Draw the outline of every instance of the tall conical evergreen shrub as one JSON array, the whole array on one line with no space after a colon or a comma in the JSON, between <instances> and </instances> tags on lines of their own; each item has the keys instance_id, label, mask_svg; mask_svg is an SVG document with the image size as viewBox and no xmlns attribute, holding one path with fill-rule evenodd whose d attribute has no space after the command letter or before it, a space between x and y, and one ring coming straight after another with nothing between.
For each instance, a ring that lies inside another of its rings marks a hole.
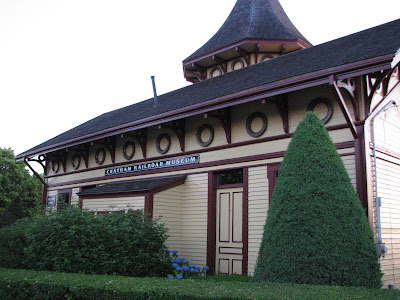
<instances>
[{"instance_id":1,"label":"tall conical evergreen shrub","mask_svg":"<svg viewBox=\"0 0 400 300\"><path fill-rule=\"evenodd\" d=\"M254 281L271 281L326 285L363 286L371 288L379 288L381 284L381 273L371 228L342 161L330 137L321 120L313 113L307 113L306 117L297 127L284 158L280 169L267 218L254 276Z\"/></svg>"}]
</instances>

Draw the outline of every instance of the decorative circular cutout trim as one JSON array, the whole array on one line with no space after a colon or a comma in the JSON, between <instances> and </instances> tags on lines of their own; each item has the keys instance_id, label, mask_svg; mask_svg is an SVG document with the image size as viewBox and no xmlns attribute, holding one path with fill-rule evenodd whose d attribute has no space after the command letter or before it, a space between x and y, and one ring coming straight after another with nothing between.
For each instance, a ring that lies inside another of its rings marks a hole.
<instances>
[{"instance_id":1,"label":"decorative circular cutout trim","mask_svg":"<svg viewBox=\"0 0 400 300\"><path fill-rule=\"evenodd\" d=\"M212 142L214 138L214 131L213 127L209 124L202 124L198 129L196 134L196 138L197 142L200 146L205 147L209 146ZM202 133L205 129L208 129L210 132L210 136L208 140L207 141L203 141L201 137Z\"/></svg>"},{"instance_id":2,"label":"decorative circular cutout trim","mask_svg":"<svg viewBox=\"0 0 400 300\"><path fill-rule=\"evenodd\" d=\"M216 66L217 67L214 67L211 69L209 74L210 78L213 78L214 76L215 75L213 75L216 70L217 72L218 70L219 74L215 76L218 76L222 75L222 73L223 73L221 68Z\"/></svg>"},{"instance_id":3,"label":"decorative circular cutout trim","mask_svg":"<svg viewBox=\"0 0 400 300\"><path fill-rule=\"evenodd\" d=\"M101 165L103 164L106 158L106 150L104 148L101 148L97 149L97 150L95 154L95 158L96 164ZM101 159L99 158L100 154L102 156Z\"/></svg>"},{"instance_id":4,"label":"decorative circular cutout trim","mask_svg":"<svg viewBox=\"0 0 400 300\"><path fill-rule=\"evenodd\" d=\"M59 161L55 160L54 159L51 163L51 168L54 173L57 173L59 171L59 167L60 167Z\"/></svg>"},{"instance_id":5,"label":"decorative circular cutout trim","mask_svg":"<svg viewBox=\"0 0 400 300\"><path fill-rule=\"evenodd\" d=\"M240 69L244 68L245 65L243 59L239 58L235 59L232 63L231 67L231 71L239 70ZM236 69L235 70L235 65L240 62L241 63L241 67Z\"/></svg>"},{"instance_id":6,"label":"decorative circular cutout trim","mask_svg":"<svg viewBox=\"0 0 400 300\"><path fill-rule=\"evenodd\" d=\"M324 104L327 106L328 110L327 114L326 115L322 120L322 121L325 125L331 118L333 113L333 106L331 102L328 99L324 98L317 98L310 102L310 103L307 109L307 111L313 111L315 107L319 104Z\"/></svg>"},{"instance_id":7,"label":"decorative circular cutout trim","mask_svg":"<svg viewBox=\"0 0 400 300\"><path fill-rule=\"evenodd\" d=\"M263 62L268 60L274 58L274 56L270 54L267 54L263 56L262 57L260 61L261 62Z\"/></svg>"},{"instance_id":8,"label":"decorative circular cutout trim","mask_svg":"<svg viewBox=\"0 0 400 300\"><path fill-rule=\"evenodd\" d=\"M72 157L71 162L71 166L72 164L73 169L75 169L75 170L79 168L81 161L81 156L78 154L74 154Z\"/></svg>"},{"instance_id":9,"label":"decorative circular cutout trim","mask_svg":"<svg viewBox=\"0 0 400 300\"><path fill-rule=\"evenodd\" d=\"M266 115L260 112L254 112L247 118L246 123L246 130L249 135L253 137L258 137L260 136L266 131L268 123ZM252 123L255 118L260 118L262 121L262 128L258 131L253 131L251 127Z\"/></svg>"},{"instance_id":10,"label":"decorative circular cutout trim","mask_svg":"<svg viewBox=\"0 0 400 300\"><path fill-rule=\"evenodd\" d=\"M163 154L167 153L169 151L171 144L171 140L170 136L166 133L162 133L157 137L156 144L156 148L158 153ZM167 146L163 149L161 149L161 142L165 137L167 140Z\"/></svg>"},{"instance_id":11,"label":"decorative circular cutout trim","mask_svg":"<svg viewBox=\"0 0 400 300\"><path fill-rule=\"evenodd\" d=\"M134 141L128 141L124 144L123 149L123 157L127 160L131 160L135 153L135 145ZM132 150L130 154L127 153L127 150L130 145L132 148Z\"/></svg>"}]
</instances>

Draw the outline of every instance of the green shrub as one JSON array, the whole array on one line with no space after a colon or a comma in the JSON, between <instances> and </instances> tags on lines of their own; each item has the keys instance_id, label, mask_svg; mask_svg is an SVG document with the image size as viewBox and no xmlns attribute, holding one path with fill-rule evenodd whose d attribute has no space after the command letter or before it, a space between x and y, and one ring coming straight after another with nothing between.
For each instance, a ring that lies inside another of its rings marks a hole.
<instances>
[{"instance_id":1,"label":"green shrub","mask_svg":"<svg viewBox=\"0 0 400 300\"><path fill-rule=\"evenodd\" d=\"M164 266L163 262L166 236L166 230L163 225L152 220L142 211L131 211L125 214L113 213L94 215L75 207L54 212L47 216L43 215L37 216L30 220L25 232L26 244L24 251L22 267L28 269L97 274L116 274L130 276L164 276ZM9 227L8 230L13 231L14 227Z\"/></svg>"},{"instance_id":2,"label":"green shrub","mask_svg":"<svg viewBox=\"0 0 400 300\"><path fill-rule=\"evenodd\" d=\"M265 280L283 282L332 285L360 286L379 288L381 284L381 274L372 232L363 209L339 155L323 124L315 114L309 112L294 133L280 169L265 226L254 277L258 281Z\"/></svg>"},{"instance_id":3,"label":"green shrub","mask_svg":"<svg viewBox=\"0 0 400 300\"><path fill-rule=\"evenodd\" d=\"M98 300L107 299L116 299L120 300L129 299L272 299L276 300L284 299L337 300L349 299L382 300L399 299L400 292L396 290L384 290L350 287L302 285L264 282L260 283L220 281L216 282L198 279L172 280L164 278L138 278L102 275L71 274L54 272L15 270L0 269L0 299L4 300L27 299L94 299Z\"/></svg>"},{"instance_id":4,"label":"green shrub","mask_svg":"<svg viewBox=\"0 0 400 300\"><path fill-rule=\"evenodd\" d=\"M0 228L0 266L7 268L25 268L24 261L26 260L25 256L24 249L27 245L26 237L26 233L29 229L29 224L27 220L19 220L14 224L6 227Z\"/></svg>"}]
</instances>

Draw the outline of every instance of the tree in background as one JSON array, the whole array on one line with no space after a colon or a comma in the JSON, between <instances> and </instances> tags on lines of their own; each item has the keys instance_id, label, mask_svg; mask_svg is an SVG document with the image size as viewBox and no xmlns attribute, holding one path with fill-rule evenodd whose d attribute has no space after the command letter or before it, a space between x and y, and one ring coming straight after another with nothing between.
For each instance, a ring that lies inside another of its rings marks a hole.
<instances>
[{"instance_id":1,"label":"tree in background","mask_svg":"<svg viewBox=\"0 0 400 300\"><path fill-rule=\"evenodd\" d=\"M298 126L286 153L280 169L267 218L254 276L254 281L270 281L328 285L361 286L372 288L379 288L381 284L381 274L372 232L365 214L342 161L323 123L314 113L307 113L306 117Z\"/></svg>"},{"instance_id":2,"label":"tree in background","mask_svg":"<svg viewBox=\"0 0 400 300\"><path fill-rule=\"evenodd\" d=\"M23 162L16 162L14 158L14 153L12 149L0 148L0 227L14 223L18 219L31 216L39 212L41 207L41 198L42 186L41 182L26 169Z\"/></svg>"}]
</instances>

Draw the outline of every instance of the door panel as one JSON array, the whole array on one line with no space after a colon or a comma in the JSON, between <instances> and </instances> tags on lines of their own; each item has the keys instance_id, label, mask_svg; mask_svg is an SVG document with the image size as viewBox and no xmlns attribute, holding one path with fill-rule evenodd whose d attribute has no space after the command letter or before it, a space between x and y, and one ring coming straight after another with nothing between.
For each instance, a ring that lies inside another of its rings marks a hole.
<instances>
[{"instance_id":1,"label":"door panel","mask_svg":"<svg viewBox=\"0 0 400 300\"><path fill-rule=\"evenodd\" d=\"M242 274L243 248L242 233L243 227L242 216L243 194L243 188L232 188L228 189L221 189L217 190L217 204L216 249L216 273L223 274Z\"/></svg>"}]
</instances>

